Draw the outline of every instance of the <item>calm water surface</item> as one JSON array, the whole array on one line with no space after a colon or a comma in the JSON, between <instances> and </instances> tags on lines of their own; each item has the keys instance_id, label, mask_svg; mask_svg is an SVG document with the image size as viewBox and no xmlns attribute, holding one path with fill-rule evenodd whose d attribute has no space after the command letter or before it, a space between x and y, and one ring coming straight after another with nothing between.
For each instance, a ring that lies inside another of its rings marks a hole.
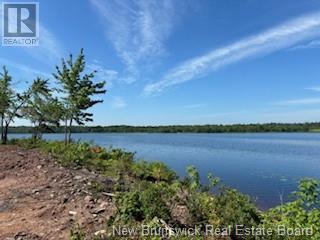
<instances>
[{"instance_id":1,"label":"calm water surface","mask_svg":"<svg viewBox=\"0 0 320 240\"><path fill-rule=\"evenodd\" d=\"M291 192L295 190L299 179L303 177L309 177L320 178L320 134L316 133L258 133L220 134L156 134L134 133L126 134L112 133L103 133L91 134L74 134L73 138L85 141L92 141L99 145L107 147L111 146L123 148L127 150L136 152L136 157L145 159L149 161L163 161L177 171L181 176L185 175L185 166L192 165L197 166L204 182L209 172L221 178L224 183L252 196L261 208L265 209L280 204L280 194L287 200ZM44 137L51 140L64 139L62 134L49 134ZM10 137L23 137L28 136L19 134Z\"/></svg>"}]
</instances>

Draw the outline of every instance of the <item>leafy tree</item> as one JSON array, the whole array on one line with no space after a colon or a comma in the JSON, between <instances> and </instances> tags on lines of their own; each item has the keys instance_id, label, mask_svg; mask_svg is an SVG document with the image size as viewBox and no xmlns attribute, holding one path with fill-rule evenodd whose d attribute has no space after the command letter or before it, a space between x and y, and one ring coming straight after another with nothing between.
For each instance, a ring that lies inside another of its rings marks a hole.
<instances>
[{"instance_id":1,"label":"leafy tree","mask_svg":"<svg viewBox=\"0 0 320 240\"><path fill-rule=\"evenodd\" d=\"M21 109L29 98L31 93L31 89L30 88L26 91L21 94L14 92L11 86L12 77L10 76L6 67L3 67L3 73L0 74L0 87L1 91L0 96L0 102L1 124L1 130L2 128L1 135L2 143L6 145L8 138L8 130L10 125L16 117L21 117L20 111Z\"/></svg>"},{"instance_id":2,"label":"leafy tree","mask_svg":"<svg viewBox=\"0 0 320 240\"><path fill-rule=\"evenodd\" d=\"M5 115L7 112L10 105L11 101L13 97L13 92L10 85L11 83L11 79L12 79L8 72L8 71L4 65L3 68L3 73L0 73L0 110L1 130L1 140L4 144L5 135L4 137L5 130L4 126L5 116Z\"/></svg>"},{"instance_id":3,"label":"leafy tree","mask_svg":"<svg viewBox=\"0 0 320 240\"><path fill-rule=\"evenodd\" d=\"M24 116L30 120L33 126L33 139L41 139L43 130L48 129L50 125L58 126L62 115L62 107L57 98L53 98L52 94L52 90L48 87L48 80L44 80L39 77L33 81L31 88L31 92L30 97L27 102L26 105L22 108L22 112Z\"/></svg>"},{"instance_id":4,"label":"leafy tree","mask_svg":"<svg viewBox=\"0 0 320 240\"><path fill-rule=\"evenodd\" d=\"M94 114L87 112L88 109L98 103L104 102L101 100L94 100L93 97L97 94L103 94L107 91L104 90L105 82L103 81L95 83L93 81L96 71L89 73L84 73L86 64L83 49L81 49L80 53L74 61L72 55L70 55L68 60L62 59L62 63L61 67L56 66L56 70L57 72L52 75L58 80L62 87L62 92L64 95L63 100L64 114L63 118L65 127L65 143L69 143L71 139L71 129L74 122L75 122L79 125L84 125L84 123L89 121L93 121L92 116Z\"/></svg>"}]
</instances>

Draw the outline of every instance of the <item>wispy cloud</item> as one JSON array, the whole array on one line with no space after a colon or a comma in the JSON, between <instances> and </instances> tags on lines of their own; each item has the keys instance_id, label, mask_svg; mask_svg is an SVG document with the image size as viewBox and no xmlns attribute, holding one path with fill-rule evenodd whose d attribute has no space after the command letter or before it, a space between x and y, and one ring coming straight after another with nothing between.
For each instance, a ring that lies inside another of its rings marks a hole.
<instances>
[{"instance_id":1,"label":"wispy cloud","mask_svg":"<svg viewBox=\"0 0 320 240\"><path fill-rule=\"evenodd\" d=\"M294 123L301 122L299 123L308 122L314 122L319 120L320 116L320 110L319 108L317 109L309 109L292 111L278 112L269 112L261 113L257 119L257 122L271 122ZM250 119L249 122L252 122L252 119Z\"/></svg>"},{"instance_id":2,"label":"wispy cloud","mask_svg":"<svg viewBox=\"0 0 320 240\"><path fill-rule=\"evenodd\" d=\"M47 63L48 65L53 63L57 64L59 60L63 57L64 51L62 46L52 32L40 22L39 27L39 44L38 46L26 47L21 47L21 50L24 51L32 57L39 61L43 63ZM0 5L0 19L2 19L2 5ZM0 33L2 33L2 24L0 24Z\"/></svg>"},{"instance_id":3,"label":"wispy cloud","mask_svg":"<svg viewBox=\"0 0 320 240\"><path fill-rule=\"evenodd\" d=\"M29 47L23 47L22 49L26 52L32 57L41 62L46 63L51 66L53 64L59 64L60 59L65 56L64 55L65 51L64 52L63 48L55 36L51 31L41 24L40 25L39 42L39 46Z\"/></svg>"},{"instance_id":4,"label":"wispy cloud","mask_svg":"<svg viewBox=\"0 0 320 240\"><path fill-rule=\"evenodd\" d=\"M310 87L304 89L318 92L320 92L320 86L313 86L315 87Z\"/></svg>"},{"instance_id":5,"label":"wispy cloud","mask_svg":"<svg viewBox=\"0 0 320 240\"><path fill-rule=\"evenodd\" d=\"M0 71L2 71L2 66L5 65L9 70L10 75L13 76L13 87L15 91L20 92L24 91L29 84L37 77L41 77L47 79L53 78L51 74L40 70L33 67L16 62L3 58L0 57L0 65L1 69Z\"/></svg>"},{"instance_id":6,"label":"wispy cloud","mask_svg":"<svg viewBox=\"0 0 320 240\"><path fill-rule=\"evenodd\" d=\"M320 104L320 98L305 98L303 99L297 99L281 101L273 103L273 105L284 106L292 106L303 105L307 105Z\"/></svg>"},{"instance_id":7,"label":"wispy cloud","mask_svg":"<svg viewBox=\"0 0 320 240\"><path fill-rule=\"evenodd\" d=\"M133 82L140 77L141 66L150 65L151 60L154 60L155 57L159 57L166 53L166 50L164 44L166 40L171 33L174 21L174 5L172 0L156 1L158 0L142 1L115 1L91 0L92 4L102 17L105 22L106 33L107 37L112 43L118 55L126 66L126 70L124 80L127 82Z\"/></svg>"},{"instance_id":8,"label":"wispy cloud","mask_svg":"<svg viewBox=\"0 0 320 240\"><path fill-rule=\"evenodd\" d=\"M224 112L208 114L192 116L190 119L192 124L193 122L205 124L211 123L216 124L223 124L256 123L268 123L273 122L284 123L307 122L313 122L320 118L320 109L309 109L286 111L278 108L276 109L250 109L242 110L231 112Z\"/></svg>"},{"instance_id":9,"label":"wispy cloud","mask_svg":"<svg viewBox=\"0 0 320 240\"><path fill-rule=\"evenodd\" d=\"M123 98L119 97L114 97L112 101L112 107L116 109L119 109L124 108L128 105L127 104Z\"/></svg>"},{"instance_id":10,"label":"wispy cloud","mask_svg":"<svg viewBox=\"0 0 320 240\"><path fill-rule=\"evenodd\" d=\"M43 77L48 78L52 77L52 75L48 73L34 68L20 63L9 60L4 58L0 58L0 61L2 65L7 65L5 66L11 67L17 70L22 71L26 74L24 75L31 75L35 76L35 75Z\"/></svg>"},{"instance_id":11,"label":"wispy cloud","mask_svg":"<svg viewBox=\"0 0 320 240\"><path fill-rule=\"evenodd\" d=\"M105 68L99 61L95 60L92 63L88 64L88 69L91 71L97 71L96 76L96 78L100 81L106 81L109 89L113 86L114 81L116 81L118 77L118 73L117 71Z\"/></svg>"},{"instance_id":12,"label":"wispy cloud","mask_svg":"<svg viewBox=\"0 0 320 240\"><path fill-rule=\"evenodd\" d=\"M205 104L201 103L197 104L193 104L185 105L181 108L190 109L196 109L205 107Z\"/></svg>"},{"instance_id":13,"label":"wispy cloud","mask_svg":"<svg viewBox=\"0 0 320 240\"><path fill-rule=\"evenodd\" d=\"M290 50L296 50L309 49L320 48L320 40L312 40L305 44L300 44L302 45L295 46L289 49Z\"/></svg>"},{"instance_id":14,"label":"wispy cloud","mask_svg":"<svg viewBox=\"0 0 320 240\"><path fill-rule=\"evenodd\" d=\"M284 23L258 34L236 42L230 45L216 49L202 56L191 59L170 70L160 81L146 85L144 89L144 94L148 95L160 92L171 86L179 84L195 79L201 78L211 72L231 64L247 58L274 52L282 49L287 48L306 40L315 38L320 36L320 12L315 13L303 16Z\"/></svg>"}]
</instances>

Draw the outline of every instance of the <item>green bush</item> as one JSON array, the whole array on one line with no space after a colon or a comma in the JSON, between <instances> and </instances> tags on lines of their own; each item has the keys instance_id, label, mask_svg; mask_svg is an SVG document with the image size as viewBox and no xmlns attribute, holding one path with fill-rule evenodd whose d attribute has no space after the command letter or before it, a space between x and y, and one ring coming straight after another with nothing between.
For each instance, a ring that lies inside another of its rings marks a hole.
<instances>
[{"instance_id":1,"label":"green bush","mask_svg":"<svg viewBox=\"0 0 320 240\"><path fill-rule=\"evenodd\" d=\"M122 193L117 195L115 202L117 208L117 212L116 221L120 221L126 223L134 220L135 221L140 221L144 219L140 197L140 192L138 191L130 191L132 192L128 192Z\"/></svg>"},{"instance_id":2,"label":"green bush","mask_svg":"<svg viewBox=\"0 0 320 240\"><path fill-rule=\"evenodd\" d=\"M161 182L161 181L170 183L177 179L177 177L176 173L163 163L159 162L153 162L139 161L132 164L132 175L136 178L140 179L141 180L145 180L155 182Z\"/></svg>"},{"instance_id":3,"label":"green bush","mask_svg":"<svg viewBox=\"0 0 320 240\"><path fill-rule=\"evenodd\" d=\"M170 208L168 204L169 200L173 196L173 192L169 190L168 186L165 184L154 184L146 182L142 182L133 188L130 192L118 193L115 202L116 206L118 210L118 221L123 222L127 222L131 220L138 221L146 221L148 222L155 218L163 219L165 221L170 221Z\"/></svg>"},{"instance_id":4,"label":"green bush","mask_svg":"<svg viewBox=\"0 0 320 240\"><path fill-rule=\"evenodd\" d=\"M251 201L249 196L240 193L234 189L224 189L216 198L215 210L220 220L221 226L230 226L243 225L247 227L252 227L252 226L256 227L260 224L261 220L261 212L257 208ZM247 239L251 239L249 236Z\"/></svg>"},{"instance_id":5,"label":"green bush","mask_svg":"<svg viewBox=\"0 0 320 240\"><path fill-rule=\"evenodd\" d=\"M308 228L312 229L313 235L309 236L304 235L302 236L279 236L275 234L269 238L275 240L290 240L320 240L320 205L319 207L320 199L319 195L320 191L320 185L319 180L310 179L306 178L301 180L299 186L298 191L294 192L295 200L291 202L285 204L271 209L264 214L263 225L267 226L277 232L277 228L281 225L287 228Z\"/></svg>"},{"instance_id":6,"label":"green bush","mask_svg":"<svg viewBox=\"0 0 320 240\"><path fill-rule=\"evenodd\" d=\"M232 239L291 240L320 240L320 180L308 179L302 179L299 185L298 191L294 192L294 200L290 202L263 212L259 211L248 195L244 195L233 189L221 187L213 192L214 188L220 185L219 179L208 175L209 185L203 185L200 180L200 176L196 168L192 166L187 168L187 176L182 180L178 179L177 175L163 163L156 162L134 161L134 154L120 149L105 149L88 143L74 142L66 145L62 142L54 141L50 142L31 139L21 139L19 140L11 140L10 144L15 144L27 148L38 148L54 157L65 166L79 166L93 170L114 178L116 194L114 201L117 210L112 219L114 223L124 223L128 226L138 226L141 222L145 224L179 226L181 225L180 219L173 215L174 207L180 205L187 209L185 216L179 216L187 218L185 226L198 226L203 229L206 224L222 227L241 225L248 227L261 227L273 229L275 233L278 226L282 225L288 228L312 228L313 236L283 236L275 234L271 236L247 236L243 237L237 236L231 236ZM85 239L83 232L73 229L71 239ZM96 193L104 190L104 185L92 183L92 187ZM145 238L149 239L160 239L158 238Z\"/></svg>"}]
</instances>

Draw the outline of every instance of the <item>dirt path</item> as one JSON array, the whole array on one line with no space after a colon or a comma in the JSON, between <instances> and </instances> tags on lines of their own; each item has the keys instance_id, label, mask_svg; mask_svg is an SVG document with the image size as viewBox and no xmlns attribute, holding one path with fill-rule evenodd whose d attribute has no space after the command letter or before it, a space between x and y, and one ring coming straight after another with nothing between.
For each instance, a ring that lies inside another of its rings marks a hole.
<instances>
[{"instance_id":1,"label":"dirt path","mask_svg":"<svg viewBox=\"0 0 320 240\"><path fill-rule=\"evenodd\" d=\"M113 213L114 209L112 205L110 197L104 196L92 196L92 183L97 182L104 184L105 186L112 185L111 181L86 170L73 170L62 168L55 163L53 159L48 156L41 154L36 150L28 150L13 146L0 146L0 240L7 240L52 239L56 240L63 239L69 239L70 230L74 225L79 224L93 234L105 227L105 223Z\"/></svg>"}]
</instances>

